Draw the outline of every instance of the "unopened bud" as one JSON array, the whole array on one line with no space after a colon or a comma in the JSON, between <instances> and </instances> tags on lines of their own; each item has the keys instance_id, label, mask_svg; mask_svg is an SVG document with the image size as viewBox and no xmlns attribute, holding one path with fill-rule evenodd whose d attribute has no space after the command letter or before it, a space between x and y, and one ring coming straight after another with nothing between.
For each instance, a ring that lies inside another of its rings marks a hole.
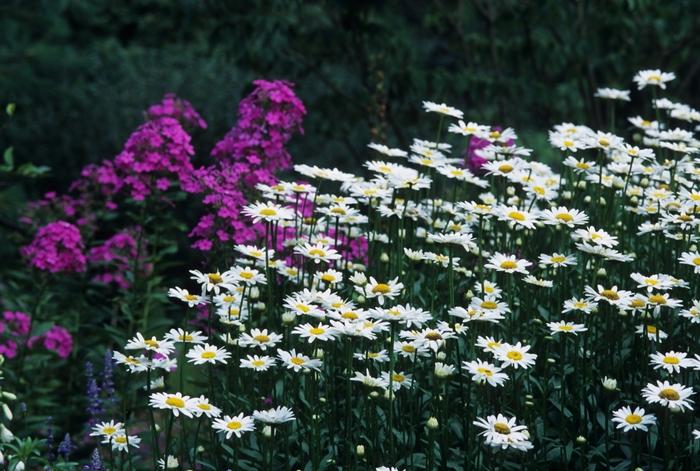
<instances>
[{"instance_id":1,"label":"unopened bud","mask_svg":"<svg viewBox=\"0 0 700 471\"><path fill-rule=\"evenodd\" d=\"M436 417L430 417L427 422L426 425L429 430L434 430L438 428L439 427L439 423Z\"/></svg>"}]
</instances>

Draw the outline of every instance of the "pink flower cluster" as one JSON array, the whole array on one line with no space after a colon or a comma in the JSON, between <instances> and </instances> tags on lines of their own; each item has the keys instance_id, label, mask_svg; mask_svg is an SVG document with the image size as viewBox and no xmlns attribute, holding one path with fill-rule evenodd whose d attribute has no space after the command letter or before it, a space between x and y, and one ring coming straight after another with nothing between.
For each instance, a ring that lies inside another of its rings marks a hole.
<instances>
[{"instance_id":1,"label":"pink flower cluster","mask_svg":"<svg viewBox=\"0 0 700 471\"><path fill-rule=\"evenodd\" d=\"M196 128L207 129L207 122L202 118L189 101L180 98L172 93L167 93L160 103L155 104L148 108L147 113L148 119L153 120L163 117L168 117L173 118L179 121L183 127L191 129Z\"/></svg>"},{"instance_id":2,"label":"pink flower cluster","mask_svg":"<svg viewBox=\"0 0 700 471\"><path fill-rule=\"evenodd\" d=\"M4 311L0 320L0 335L2 335L2 340L0 340L0 354L8 358L15 358L18 351L18 345L15 339L20 339L23 341L25 336L29 333L30 325L30 317L25 313L18 311Z\"/></svg>"},{"instance_id":3,"label":"pink flower cluster","mask_svg":"<svg viewBox=\"0 0 700 471\"><path fill-rule=\"evenodd\" d=\"M65 328L58 326L52 326L47 332L39 336L31 337L28 342L28 347L33 349L35 345L40 344L45 348L58 354L58 356L64 359L69 356L73 349L73 340L71 335Z\"/></svg>"},{"instance_id":4,"label":"pink flower cluster","mask_svg":"<svg viewBox=\"0 0 700 471\"><path fill-rule=\"evenodd\" d=\"M86 268L86 260L81 233L77 227L65 221L55 221L40 228L32 242L21 249L21 253L28 261L30 265L40 270L54 273L63 272L83 272Z\"/></svg>"},{"instance_id":5,"label":"pink flower cluster","mask_svg":"<svg viewBox=\"0 0 700 471\"><path fill-rule=\"evenodd\" d=\"M124 290L130 286L129 281L125 278L124 274L133 267L134 262L138 257L136 269L148 272L152 268L145 263L146 255L145 240L141 240L141 248L139 253L137 238L140 228L136 227L132 230L119 232L101 244L90 249L87 258L88 262L95 268L100 267L99 273L94 276L93 280L107 284L113 283Z\"/></svg>"},{"instance_id":6,"label":"pink flower cluster","mask_svg":"<svg viewBox=\"0 0 700 471\"><path fill-rule=\"evenodd\" d=\"M288 141L297 133L303 133L302 122L306 109L294 92L292 83L284 81L256 80L253 92L239 103L237 124L215 146L210 154L218 160L212 165L198 170L197 179L202 183L204 194L203 203L210 208L210 212L201 218L189 235L195 239L193 247L208 251L216 240L223 242L232 240L238 243L254 240L261 231L240 216L241 208L248 203L244 193L259 183L272 184L276 183L274 172L289 168L291 164L291 157L286 148Z\"/></svg>"}]
</instances>

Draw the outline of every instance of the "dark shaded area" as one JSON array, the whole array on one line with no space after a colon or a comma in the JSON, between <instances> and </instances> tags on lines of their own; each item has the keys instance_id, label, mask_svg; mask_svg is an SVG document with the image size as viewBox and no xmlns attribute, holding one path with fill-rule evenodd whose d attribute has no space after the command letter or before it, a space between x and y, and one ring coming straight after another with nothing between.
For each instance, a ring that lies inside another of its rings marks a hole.
<instances>
[{"instance_id":1,"label":"dark shaded area","mask_svg":"<svg viewBox=\"0 0 700 471\"><path fill-rule=\"evenodd\" d=\"M65 188L85 163L114 156L141 119L143 110L170 90L191 101L211 124L206 133L195 137L200 153L207 153L213 144L234 122L236 104L254 78L282 78L294 81L309 111L305 136L294 140L292 151L296 161L316 162L352 170L366 154L365 146L371 139L403 146L414 136L432 138L434 123L421 114L420 100L443 101L463 109L468 119L517 127L528 145L546 153L544 129L563 120L597 125L603 112L591 96L598 86L632 87L631 77L639 68L660 68L676 72L680 78L671 86L671 97L692 102L699 90L700 61L696 61L700 1L605 0L591 1L482 0L406 2L159 0L5 0L0 6L0 88L3 100L17 102L18 111L0 144L14 145L18 161L50 165L54 172L33 189Z\"/></svg>"}]
</instances>

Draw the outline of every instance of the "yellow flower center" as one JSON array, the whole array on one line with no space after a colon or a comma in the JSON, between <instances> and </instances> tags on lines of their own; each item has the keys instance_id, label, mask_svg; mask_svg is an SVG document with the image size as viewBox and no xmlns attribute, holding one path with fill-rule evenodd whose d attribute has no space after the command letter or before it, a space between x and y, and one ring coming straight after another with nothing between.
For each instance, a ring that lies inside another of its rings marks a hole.
<instances>
[{"instance_id":1,"label":"yellow flower center","mask_svg":"<svg viewBox=\"0 0 700 471\"><path fill-rule=\"evenodd\" d=\"M556 255L551 257L551 261L555 263L562 263L566 261L566 256Z\"/></svg>"},{"instance_id":2,"label":"yellow flower center","mask_svg":"<svg viewBox=\"0 0 700 471\"><path fill-rule=\"evenodd\" d=\"M506 423L501 422L497 422L495 423L494 423L493 427L496 432L500 434L506 435L511 433L511 429L510 428Z\"/></svg>"},{"instance_id":3,"label":"yellow flower center","mask_svg":"<svg viewBox=\"0 0 700 471\"><path fill-rule=\"evenodd\" d=\"M326 330L324 328L318 327L314 327L309 330L309 332L313 335L320 335L324 333L325 333Z\"/></svg>"},{"instance_id":4,"label":"yellow flower center","mask_svg":"<svg viewBox=\"0 0 700 471\"><path fill-rule=\"evenodd\" d=\"M251 271L243 271L241 272L240 273L240 277L244 279L249 280L253 278L254 277L254 273Z\"/></svg>"},{"instance_id":5,"label":"yellow flower center","mask_svg":"<svg viewBox=\"0 0 700 471\"><path fill-rule=\"evenodd\" d=\"M314 248L308 251L309 255L316 257L324 257L326 254L324 250L318 248Z\"/></svg>"},{"instance_id":6,"label":"yellow flower center","mask_svg":"<svg viewBox=\"0 0 700 471\"><path fill-rule=\"evenodd\" d=\"M484 301L480 304L482 308L491 310L497 308L497 303L493 301Z\"/></svg>"},{"instance_id":7,"label":"yellow flower center","mask_svg":"<svg viewBox=\"0 0 700 471\"><path fill-rule=\"evenodd\" d=\"M250 363L255 367L261 367L265 365L265 361L260 359L256 360L254 360Z\"/></svg>"},{"instance_id":8,"label":"yellow flower center","mask_svg":"<svg viewBox=\"0 0 700 471\"><path fill-rule=\"evenodd\" d=\"M481 374L489 377L493 376L493 372L490 370L486 368L477 368L477 372Z\"/></svg>"},{"instance_id":9,"label":"yellow flower center","mask_svg":"<svg viewBox=\"0 0 700 471\"><path fill-rule=\"evenodd\" d=\"M406 379L404 375L398 373L394 373L392 376L393 381L398 382L402 382Z\"/></svg>"},{"instance_id":10,"label":"yellow flower center","mask_svg":"<svg viewBox=\"0 0 700 471\"><path fill-rule=\"evenodd\" d=\"M275 216L277 215L277 211L273 208L264 208L260 210L260 215L268 217Z\"/></svg>"},{"instance_id":11,"label":"yellow flower center","mask_svg":"<svg viewBox=\"0 0 700 471\"><path fill-rule=\"evenodd\" d=\"M647 332L650 334L655 334L657 333L657 329L655 326L651 325L647 325Z\"/></svg>"},{"instance_id":12,"label":"yellow flower center","mask_svg":"<svg viewBox=\"0 0 700 471\"><path fill-rule=\"evenodd\" d=\"M435 331L430 331L432 332L428 332L425 336L428 340L434 341L441 340L442 338L441 334L439 332Z\"/></svg>"},{"instance_id":13,"label":"yellow flower center","mask_svg":"<svg viewBox=\"0 0 700 471\"><path fill-rule=\"evenodd\" d=\"M670 356L665 356L662 361L667 364L676 365L680 363L680 359L678 357Z\"/></svg>"},{"instance_id":14,"label":"yellow flower center","mask_svg":"<svg viewBox=\"0 0 700 471\"><path fill-rule=\"evenodd\" d=\"M577 162L576 165L576 167L582 170L586 170L590 168L590 165L585 162Z\"/></svg>"},{"instance_id":15,"label":"yellow flower center","mask_svg":"<svg viewBox=\"0 0 700 471\"><path fill-rule=\"evenodd\" d=\"M297 304L296 307L296 309L304 313L306 313L310 312L311 308L306 305L302 304Z\"/></svg>"},{"instance_id":16,"label":"yellow flower center","mask_svg":"<svg viewBox=\"0 0 700 471\"><path fill-rule=\"evenodd\" d=\"M118 430L114 427L108 426L103 428L103 434L107 435L111 435L115 433Z\"/></svg>"},{"instance_id":17,"label":"yellow flower center","mask_svg":"<svg viewBox=\"0 0 700 471\"><path fill-rule=\"evenodd\" d=\"M207 276L210 283L214 284L218 284L222 282L223 280L222 276L218 273L209 273Z\"/></svg>"},{"instance_id":18,"label":"yellow flower center","mask_svg":"<svg viewBox=\"0 0 700 471\"><path fill-rule=\"evenodd\" d=\"M390 292L391 288L388 284L380 283L373 287L372 292L376 294L386 294Z\"/></svg>"},{"instance_id":19,"label":"yellow flower center","mask_svg":"<svg viewBox=\"0 0 700 471\"><path fill-rule=\"evenodd\" d=\"M212 351L205 351L201 353L201 358L206 359L212 359L216 357L216 353Z\"/></svg>"},{"instance_id":20,"label":"yellow flower center","mask_svg":"<svg viewBox=\"0 0 700 471\"><path fill-rule=\"evenodd\" d=\"M507 270L513 270L517 268L517 264L515 261L509 260L505 260L507 261L503 261L500 265L501 268Z\"/></svg>"},{"instance_id":21,"label":"yellow flower center","mask_svg":"<svg viewBox=\"0 0 700 471\"><path fill-rule=\"evenodd\" d=\"M492 139L498 139L501 135L500 131L496 130L494 130L490 132L489 135Z\"/></svg>"},{"instance_id":22,"label":"yellow flower center","mask_svg":"<svg viewBox=\"0 0 700 471\"><path fill-rule=\"evenodd\" d=\"M559 327L559 330L562 331L568 332L573 331L573 327L570 325L564 324Z\"/></svg>"},{"instance_id":23,"label":"yellow flower center","mask_svg":"<svg viewBox=\"0 0 700 471\"><path fill-rule=\"evenodd\" d=\"M290 362L294 364L295 365L301 366L302 365L306 362L305 361L302 357L296 356L290 358Z\"/></svg>"},{"instance_id":24,"label":"yellow flower center","mask_svg":"<svg viewBox=\"0 0 700 471\"><path fill-rule=\"evenodd\" d=\"M358 319L359 316L353 311L345 311L341 316L342 318L354 320Z\"/></svg>"},{"instance_id":25,"label":"yellow flower center","mask_svg":"<svg viewBox=\"0 0 700 471\"><path fill-rule=\"evenodd\" d=\"M148 340L144 340L145 345L152 348L157 348L159 347L159 343L154 339L150 339Z\"/></svg>"},{"instance_id":26,"label":"yellow flower center","mask_svg":"<svg viewBox=\"0 0 700 471\"><path fill-rule=\"evenodd\" d=\"M172 407L179 408L184 408L186 404L184 400L178 397L174 396L168 396L168 397L165 402L168 405Z\"/></svg>"},{"instance_id":27,"label":"yellow flower center","mask_svg":"<svg viewBox=\"0 0 700 471\"><path fill-rule=\"evenodd\" d=\"M406 344L402 346L402 351L406 352L407 353L412 353L416 351L416 349L413 345L407 344Z\"/></svg>"},{"instance_id":28,"label":"yellow flower center","mask_svg":"<svg viewBox=\"0 0 700 471\"><path fill-rule=\"evenodd\" d=\"M508 217L517 221L524 221L526 218L525 214L521 212L517 211L512 211L508 213Z\"/></svg>"},{"instance_id":29,"label":"yellow flower center","mask_svg":"<svg viewBox=\"0 0 700 471\"><path fill-rule=\"evenodd\" d=\"M127 443L127 439L125 435L121 435L114 438L114 441L119 444L123 444Z\"/></svg>"},{"instance_id":30,"label":"yellow flower center","mask_svg":"<svg viewBox=\"0 0 700 471\"><path fill-rule=\"evenodd\" d=\"M186 300L189 301L194 301L198 299L198 296L193 294L187 294L185 297Z\"/></svg>"},{"instance_id":31,"label":"yellow flower center","mask_svg":"<svg viewBox=\"0 0 700 471\"><path fill-rule=\"evenodd\" d=\"M672 401L676 401L680 399L680 395L675 389L671 388L664 388L658 394L660 398Z\"/></svg>"},{"instance_id":32,"label":"yellow flower center","mask_svg":"<svg viewBox=\"0 0 700 471\"><path fill-rule=\"evenodd\" d=\"M649 301L655 304L666 304L667 302L666 298L663 295L655 294L648 297Z\"/></svg>"},{"instance_id":33,"label":"yellow flower center","mask_svg":"<svg viewBox=\"0 0 700 471\"><path fill-rule=\"evenodd\" d=\"M574 141L567 139L563 141L563 145L568 148L573 147L574 145Z\"/></svg>"},{"instance_id":34,"label":"yellow flower center","mask_svg":"<svg viewBox=\"0 0 700 471\"><path fill-rule=\"evenodd\" d=\"M207 411L211 410L211 405L204 403L201 403L197 404L197 407L202 410Z\"/></svg>"},{"instance_id":35,"label":"yellow flower center","mask_svg":"<svg viewBox=\"0 0 700 471\"><path fill-rule=\"evenodd\" d=\"M507 173L511 172L514 168L512 165L508 164L503 164L498 167L498 170L503 173Z\"/></svg>"},{"instance_id":36,"label":"yellow flower center","mask_svg":"<svg viewBox=\"0 0 700 471\"><path fill-rule=\"evenodd\" d=\"M605 289L600 292L601 293L599 294L607 299L615 301L620 299L619 295L618 295L617 291L609 289Z\"/></svg>"},{"instance_id":37,"label":"yellow flower center","mask_svg":"<svg viewBox=\"0 0 700 471\"><path fill-rule=\"evenodd\" d=\"M238 421L232 421L227 423L227 428L230 430L237 430L241 428L242 427L242 423Z\"/></svg>"},{"instance_id":38,"label":"yellow flower center","mask_svg":"<svg viewBox=\"0 0 700 471\"><path fill-rule=\"evenodd\" d=\"M700 266L700 257L695 257L694 259L693 257L692 263L697 266Z\"/></svg>"},{"instance_id":39,"label":"yellow flower center","mask_svg":"<svg viewBox=\"0 0 700 471\"><path fill-rule=\"evenodd\" d=\"M335 207L330 210L331 213L341 215L345 215L346 213L345 209L341 207Z\"/></svg>"},{"instance_id":40,"label":"yellow flower center","mask_svg":"<svg viewBox=\"0 0 700 471\"><path fill-rule=\"evenodd\" d=\"M506 354L507 358L508 358L514 361L519 361L523 359L523 354L517 351L510 351Z\"/></svg>"},{"instance_id":41,"label":"yellow flower center","mask_svg":"<svg viewBox=\"0 0 700 471\"><path fill-rule=\"evenodd\" d=\"M606 147L610 145L610 141L606 138L600 138L598 142L602 147Z\"/></svg>"},{"instance_id":42,"label":"yellow flower center","mask_svg":"<svg viewBox=\"0 0 700 471\"><path fill-rule=\"evenodd\" d=\"M332 274L327 273L320 276L321 280L325 281L326 282L330 282L335 281L335 276Z\"/></svg>"},{"instance_id":43,"label":"yellow flower center","mask_svg":"<svg viewBox=\"0 0 700 471\"><path fill-rule=\"evenodd\" d=\"M266 335L260 334L261 335L257 335L253 338L257 341L261 343L265 343L270 341L270 337Z\"/></svg>"},{"instance_id":44,"label":"yellow flower center","mask_svg":"<svg viewBox=\"0 0 700 471\"><path fill-rule=\"evenodd\" d=\"M646 304L643 299L639 298L635 298L630 302L630 306L634 308L641 308L645 306Z\"/></svg>"},{"instance_id":45,"label":"yellow flower center","mask_svg":"<svg viewBox=\"0 0 700 471\"><path fill-rule=\"evenodd\" d=\"M573 215L572 217L569 213L563 212L562 212L555 215L555 219L557 219L567 223L573 221Z\"/></svg>"},{"instance_id":46,"label":"yellow flower center","mask_svg":"<svg viewBox=\"0 0 700 471\"><path fill-rule=\"evenodd\" d=\"M641 415L635 414L629 414L625 419L627 423L632 424L637 424L641 423L642 419Z\"/></svg>"},{"instance_id":47,"label":"yellow flower center","mask_svg":"<svg viewBox=\"0 0 700 471\"><path fill-rule=\"evenodd\" d=\"M647 77L647 79L648 81L653 82L661 82L662 79L660 75L658 74L652 74Z\"/></svg>"}]
</instances>

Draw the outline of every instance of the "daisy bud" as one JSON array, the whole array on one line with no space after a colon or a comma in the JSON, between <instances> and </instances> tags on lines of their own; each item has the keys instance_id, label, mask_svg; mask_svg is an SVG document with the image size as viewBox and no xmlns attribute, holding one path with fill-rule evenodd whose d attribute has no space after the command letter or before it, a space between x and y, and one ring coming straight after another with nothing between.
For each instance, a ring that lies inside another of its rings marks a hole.
<instances>
[{"instance_id":1,"label":"daisy bud","mask_svg":"<svg viewBox=\"0 0 700 471\"><path fill-rule=\"evenodd\" d=\"M167 458L166 469L174 469L179 467L179 463L176 457L169 454Z\"/></svg>"},{"instance_id":2,"label":"daisy bud","mask_svg":"<svg viewBox=\"0 0 700 471\"><path fill-rule=\"evenodd\" d=\"M265 438L269 438L272 437L273 433L271 426L268 425L263 428L263 435Z\"/></svg>"},{"instance_id":3,"label":"daisy bud","mask_svg":"<svg viewBox=\"0 0 700 471\"><path fill-rule=\"evenodd\" d=\"M515 244L518 246L522 246L523 243L522 238L518 238L515 240Z\"/></svg>"},{"instance_id":4,"label":"daisy bud","mask_svg":"<svg viewBox=\"0 0 700 471\"><path fill-rule=\"evenodd\" d=\"M319 402L324 403L328 402L326 401L328 400L324 397L320 397L319 400Z\"/></svg>"},{"instance_id":5,"label":"daisy bud","mask_svg":"<svg viewBox=\"0 0 700 471\"><path fill-rule=\"evenodd\" d=\"M365 453L365 449L364 445L357 445L356 448L356 455L361 458L364 457Z\"/></svg>"},{"instance_id":6,"label":"daisy bud","mask_svg":"<svg viewBox=\"0 0 700 471\"><path fill-rule=\"evenodd\" d=\"M547 362L551 364L555 364L556 362L557 361L553 358L549 358L548 357Z\"/></svg>"},{"instance_id":7,"label":"daisy bud","mask_svg":"<svg viewBox=\"0 0 700 471\"><path fill-rule=\"evenodd\" d=\"M370 399L376 399L379 395L377 391L372 391L369 395Z\"/></svg>"},{"instance_id":8,"label":"daisy bud","mask_svg":"<svg viewBox=\"0 0 700 471\"><path fill-rule=\"evenodd\" d=\"M534 406L534 402L530 401L525 401L525 406L530 407Z\"/></svg>"},{"instance_id":9,"label":"daisy bud","mask_svg":"<svg viewBox=\"0 0 700 471\"><path fill-rule=\"evenodd\" d=\"M445 352L442 351L437 354L437 359L441 361L444 361L446 357L446 356Z\"/></svg>"},{"instance_id":10,"label":"daisy bud","mask_svg":"<svg viewBox=\"0 0 700 471\"><path fill-rule=\"evenodd\" d=\"M388 389L385 389L383 395L384 399L389 400L390 398L390 393Z\"/></svg>"},{"instance_id":11,"label":"daisy bud","mask_svg":"<svg viewBox=\"0 0 700 471\"><path fill-rule=\"evenodd\" d=\"M254 304L254 309L257 311L261 311L265 310L265 303L261 302L258 302Z\"/></svg>"},{"instance_id":12,"label":"daisy bud","mask_svg":"<svg viewBox=\"0 0 700 471\"><path fill-rule=\"evenodd\" d=\"M564 191L562 194L562 198L565 200L570 200L572 197L572 193L569 191Z\"/></svg>"},{"instance_id":13,"label":"daisy bud","mask_svg":"<svg viewBox=\"0 0 700 471\"><path fill-rule=\"evenodd\" d=\"M605 277L607 276L607 272L605 268L601 268L597 271L596 276L599 277Z\"/></svg>"},{"instance_id":14,"label":"daisy bud","mask_svg":"<svg viewBox=\"0 0 700 471\"><path fill-rule=\"evenodd\" d=\"M600 197L599 201L599 205L604 206L608 205L607 204L606 199L604 197Z\"/></svg>"},{"instance_id":15,"label":"daisy bud","mask_svg":"<svg viewBox=\"0 0 700 471\"><path fill-rule=\"evenodd\" d=\"M0 441L4 442L8 442L12 440L14 436L10 430L6 428L3 424L0 423Z\"/></svg>"},{"instance_id":16,"label":"daisy bud","mask_svg":"<svg viewBox=\"0 0 700 471\"><path fill-rule=\"evenodd\" d=\"M620 189L624 188L624 181L615 179L614 181L613 179L613 185L615 188Z\"/></svg>"},{"instance_id":17,"label":"daisy bud","mask_svg":"<svg viewBox=\"0 0 700 471\"><path fill-rule=\"evenodd\" d=\"M576 443L580 445L583 445L587 443L587 442L586 438L580 435L576 438Z\"/></svg>"},{"instance_id":18,"label":"daisy bud","mask_svg":"<svg viewBox=\"0 0 700 471\"><path fill-rule=\"evenodd\" d=\"M355 272L349 279L352 283L358 286L363 286L367 284L367 277L363 274L365 273Z\"/></svg>"},{"instance_id":19,"label":"daisy bud","mask_svg":"<svg viewBox=\"0 0 700 471\"><path fill-rule=\"evenodd\" d=\"M291 324L295 322L296 316L297 315L292 312L284 312L282 316L282 322L285 324Z\"/></svg>"},{"instance_id":20,"label":"daisy bud","mask_svg":"<svg viewBox=\"0 0 700 471\"><path fill-rule=\"evenodd\" d=\"M364 296L361 295L357 297L357 301L360 305L361 304L365 303L366 299Z\"/></svg>"},{"instance_id":21,"label":"daisy bud","mask_svg":"<svg viewBox=\"0 0 700 471\"><path fill-rule=\"evenodd\" d=\"M630 198L630 202L635 205L637 205L639 200L637 196L634 196Z\"/></svg>"},{"instance_id":22,"label":"daisy bud","mask_svg":"<svg viewBox=\"0 0 700 471\"><path fill-rule=\"evenodd\" d=\"M314 357L317 359L322 360L324 357L324 350L319 348L314 351Z\"/></svg>"},{"instance_id":23,"label":"daisy bud","mask_svg":"<svg viewBox=\"0 0 700 471\"><path fill-rule=\"evenodd\" d=\"M352 270L356 270L357 271L362 272L366 271L366 266L363 264L357 263L356 263L349 264L349 268L350 266Z\"/></svg>"},{"instance_id":24,"label":"daisy bud","mask_svg":"<svg viewBox=\"0 0 700 471\"><path fill-rule=\"evenodd\" d=\"M258 288L256 287L252 287L250 288L249 297L252 299L258 299L260 295L260 292Z\"/></svg>"},{"instance_id":25,"label":"daisy bud","mask_svg":"<svg viewBox=\"0 0 700 471\"><path fill-rule=\"evenodd\" d=\"M13 415L10 409L7 404L3 403L2 405L2 409L4 414L6 418L10 421L13 419Z\"/></svg>"},{"instance_id":26,"label":"daisy bud","mask_svg":"<svg viewBox=\"0 0 700 471\"><path fill-rule=\"evenodd\" d=\"M584 202L586 203L590 203L591 201L591 197L588 195L584 197Z\"/></svg>"},{"instance_id":27,"label":"daisy bud","mask_svg":"<svg viewBox=\"0 0 700 471\"><path fill-rule=\"evenodd\" d=\"M640 182L640 186L645 187L647 187L649 184L649 182L648 178L644 177Z\"/></svg>"},{"instance_id":28,"label":"daisy bud","mask_svg":"<svg viewBox=\"0 0 700 471\"><path fill-rule=\"evenodd\" d=\"M465 299L468 300L469 300L474 297L474 292L473 294L472 290L468 290L465 294Z\"/></svg>"},{"instance_id":29,"label":"daisy bud","mask_svg":"<svg viewBox=\"0 0 700 471\"><path fill-rule=\"evenodd\" d=\"M509 196L513 196L515 193L515 188L511 186L508 186L506 191Z\"/></svg>"},{"instance_id":30,"label":"daisy bud","mask_svg":"<svg viewBox=\"0 0 700 471\"><path fill-rule=\"evenodd\" d=\"M613 391L617 389L617 383L616 379L612 378L610 378L606 376L601 380L604 388L609 391Z\"/></svg>"},{"instance_id":31,"label":"daisy bud","mask_svg":"<svg viewBox=\"0 0 700 471\"><path fill-rule=\"evenodd\" d=\"M416 237L421 238L425 238L427 235L427 231L425 228L421 227L420 227L416 229L416 234L415 232Z\"/></svg>"},{"instance_id":32,"label":"daisy bud","mask_svg":"<svg viewBox=\"0 0 700 471\"><path fill-rule=\"evenodd\" d=\"M525 396L526 400L531 400L529 401L533 400L534 396L531 394L526 394Z\"/></svg>"},{"instance_id":33,"label":"daisy bud","mask_svg":"<svg viewBox=\"0 0 700 471\"><path fill-rule=\"evenodd\" d=\"M15 463L14 470L12 471L24 471L25 469L25 465L23 461L19 461L16 465Z\"/></svg>"},{"instance_id":34,"label":"daisy bud","mask_svg":"<svg viewBox=\"0 0 700 471\"><path fill-rule=\"evenodd\" d=\"M670 405L669 408L670 412L675 414L680 412L683 410L676 405Z\"/></svg>"},{"instance_id":35,"label":"daisy bud","mask_svg":"<svg viewBox=\"0 0 700 471\"><path fill-rule=\"evenodd\" d=\"M387 253L382 253L380 257L380 261L385 263L389 261L389 257Z\"/></svg>"},{"instance_id":36,"label":"daisy bud","mask_svg":"<svg viewBox=\"0 0 700 471\"><path fill-rule=\"evenodd\" d=\"M438 428L439 427L439 423L437 419L434 417L430 417L427 422L426 425L429 430L434 430Z\"/></svg>"},{"instance_id":37,"label":"daisy bud","mask_svg":"<svg viewBox=\"0 0 700 471\"><path fill-rule=\"evenodd\" d=\"M583 181L583 180L579 182L577 186L578 186L579 189L585 189L587 185L586 181Z\"/></svg>"}]
</instances>

